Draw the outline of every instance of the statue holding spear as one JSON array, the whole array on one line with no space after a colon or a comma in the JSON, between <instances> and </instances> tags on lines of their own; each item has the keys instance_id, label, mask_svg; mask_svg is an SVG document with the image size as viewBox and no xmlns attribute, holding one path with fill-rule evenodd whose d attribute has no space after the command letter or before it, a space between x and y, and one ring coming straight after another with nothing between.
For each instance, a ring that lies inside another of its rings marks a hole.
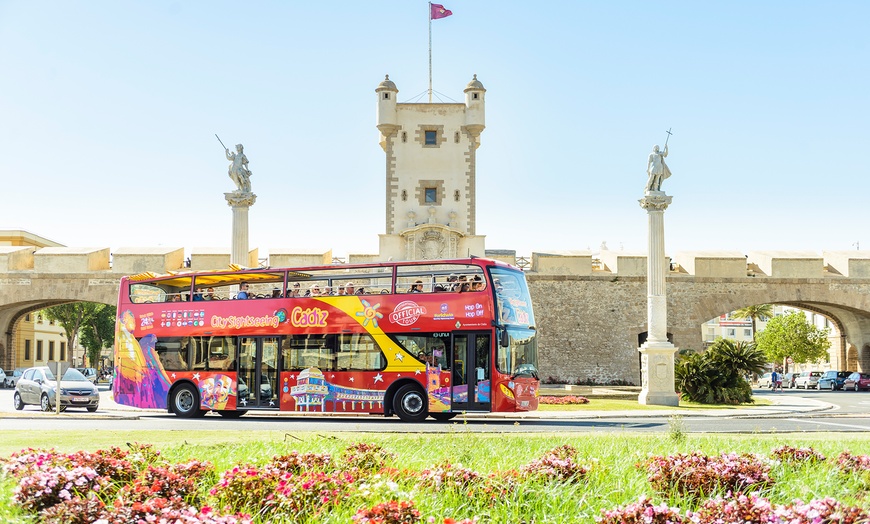
<instances>
[{"instance_id":1,"label":"statue holding spear","mask_svg":"<svg viewBox=\"0 0 870 524\"><path fill-rule=\"evenodd\" d=\"M225 150L226 157L231 163L228 169L228 175L237 187L238 191L247 193L251 192L251 185L250 178L252 173L248 168L248 160L244 153L244 149L242 144L236 144L236 153L232 153L223 143L216 133L216 137Z\"/></svg>"}]
</instances>

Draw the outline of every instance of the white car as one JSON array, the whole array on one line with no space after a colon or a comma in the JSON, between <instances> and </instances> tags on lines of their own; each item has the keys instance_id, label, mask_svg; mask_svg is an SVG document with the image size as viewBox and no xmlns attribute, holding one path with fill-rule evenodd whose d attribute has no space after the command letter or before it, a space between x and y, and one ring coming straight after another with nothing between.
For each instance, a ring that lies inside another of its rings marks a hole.
<instances>
[{"instance_id":1,"label":"white car","mask_svg":"<svg viewBox=\"0 0 870 524\"><path fill-rule=\"evenodd\" d=\"M4 370L0 369L0 386L5 387L7 387L7 376Z\"/></svg>"},{"instance_id":2,"label":"white car","mask_svg":"<svg viewBox=\"0 0 870 524\"><path fill-rule=\"evenodd\" d=\"M811 388L816 389L818 388L818 382L824 372L818 371L806 371L799 374L795 381L795 388L800 389L800 388L807 389Z\"/></svg>"},{"instance_id":3,"label":"white car","mask_svg":"<svg viewBox=\"0 0 870 524\"><path fill-rule=\"evenodd\" d=\"M11 373L6 375L5 386L13 388L16 386L19 379L22 375L26 368L15 368Z\"/></svg>"},{"instance_id":4,"label":"white car","mask_svg":"<svg viewBox=\"0 0 870 524\"><path fill-rule=\"evenodd\" d=\"M757 387L761 388L764 387L768 388L772 388L772 373L768 372L763 374L757 381Z\"/></svg>"}]
</instances>

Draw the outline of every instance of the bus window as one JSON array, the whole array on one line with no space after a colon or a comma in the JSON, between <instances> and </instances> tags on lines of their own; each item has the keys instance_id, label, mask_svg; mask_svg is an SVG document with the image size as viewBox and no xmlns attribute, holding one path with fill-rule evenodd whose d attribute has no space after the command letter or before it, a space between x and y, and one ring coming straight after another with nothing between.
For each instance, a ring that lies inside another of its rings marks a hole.
<instances>
[{"instance_id":1,"label":"bus window","mask_svg":"<svg viewBox=\"0 0 870 524\"><path fill-rule=\"evenodd\" d=\"M447 339L443 337L436 337L430 334L416 334L412 335L395 335L395 341L422 362L434 367L437 366L443 370L447 370L451 367L446 349L446 343Z\"/></svg>"},{"instance_id":2,"label":"bus window","mask_svg":"<svg viewBox=\"0 0 870 524\"><path fill-rule=\"evenodd\" d=\"M193 370L233 370L237 369L236 356L236 345L234 337L225 337L204 336L200 337L192 337L191 349Z\"/></svg>"},{"instance_id":3,"label":"bus window","mask_svg":"<svg viewBox=\"0 0 870 524\"><path fill-rule=\"evenodd\" d=\"M188 371L188 366L189 358L188 354L189 350L189 337L167 337L156 340L155 350L162 366L165 371Z\"/></svg>"},{"instance_id":4,"label":"bus window","mask_svg":"<svg viewBox=\"0 0 870 524\"><path fill-rule=\"evenodd\" d=\"M386 367L386 361L380 348L376 342L368 333L362 334L344 334L338 335L337 370L380 371Z\"/></svg>"},{"instance_id":5,"label":"bus window","mask_svg":"<svg viewBox=\"0 0 870 524\"><path fill-rule=\"evenodd\" d=\"M131 284L129 288L130 298L130 302L135 304L144 303L152 303L163 302L167 300L165 291L161 288L157 286L148 284L140 284Z\"/></svg>"},{"instance_id":6,"label":"bus window","mask_svg":"<svg viewBox=\"0 0 870 524\"><path fill-rule=\"evenodd\" d=\"M288 370L301 370L314 367L324 371L335 371L335 356L334 351L336 335L313 335L298 335L285 337L282 346L282 354L284 358L283 369Z\"/></svg>"}]
</instances>

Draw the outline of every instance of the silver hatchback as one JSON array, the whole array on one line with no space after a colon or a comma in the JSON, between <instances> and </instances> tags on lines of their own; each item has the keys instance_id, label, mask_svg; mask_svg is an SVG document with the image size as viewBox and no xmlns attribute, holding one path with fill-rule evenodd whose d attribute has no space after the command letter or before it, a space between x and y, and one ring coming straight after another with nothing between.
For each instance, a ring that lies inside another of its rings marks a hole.
<instances>
[{"instance_id":1,"label":"silver hatchback","mask_svg":"<svg viewBox=\"0 0 870 524\"><path fill-rule=\"evenodd\" d=\"M823 373L820 371L804 371L798 375L798 376L795 380L795 388L814 389L818 389L818 382Z\"/></svg>"},{"instance_id":2,"label":"silver hatchback","mask_svg":"<svg viewBox=\"0 0 870 524\"><path fill-rule=\"evenodd\" d=\"M56 388L57 384L55 376L48 367L33 367L26 370L17 382L13 398L13 402L15 410L22 410L25 405L38 405L42 411L51 411L55 409L57 400ZM70 368L65 373L60 383L60 410L63 411L70 407L77 408L85 408L92 413L98 409L100 397L99 392L95 385L74 368Z\"/></svg>"}]
</instances>

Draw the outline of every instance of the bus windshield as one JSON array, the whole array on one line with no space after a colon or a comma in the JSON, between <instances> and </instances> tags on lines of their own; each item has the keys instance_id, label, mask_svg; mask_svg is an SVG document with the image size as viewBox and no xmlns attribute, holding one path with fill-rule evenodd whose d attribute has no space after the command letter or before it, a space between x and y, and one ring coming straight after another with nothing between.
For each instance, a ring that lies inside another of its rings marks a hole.
<instances>
[{"instance_id":1,"label":"bus windshield","mask_svg":"<svg viewBox=\"0 0 870 524\"><path fill-rule=\"evenodd\" d=\"M524 274L515 270L510 270L493 267L491 272L497 300L497 317L500 324L505 325L511 325L527 327L535 325L531 304L531 300Z\"/></svg>"},{"instance_id":2,"label":"bus windshield","mask_svg":"<svg viewBox=\"0 0 870 524\"><path fill-rule=\"evenodd\" d=\"M538 379L536 333L529 329L522 329L508 328L509 343L507 347L499 345L496 359L498 368L501 373L508 374L514 377L523 376Z\"/></svg>"}]
</instances>

